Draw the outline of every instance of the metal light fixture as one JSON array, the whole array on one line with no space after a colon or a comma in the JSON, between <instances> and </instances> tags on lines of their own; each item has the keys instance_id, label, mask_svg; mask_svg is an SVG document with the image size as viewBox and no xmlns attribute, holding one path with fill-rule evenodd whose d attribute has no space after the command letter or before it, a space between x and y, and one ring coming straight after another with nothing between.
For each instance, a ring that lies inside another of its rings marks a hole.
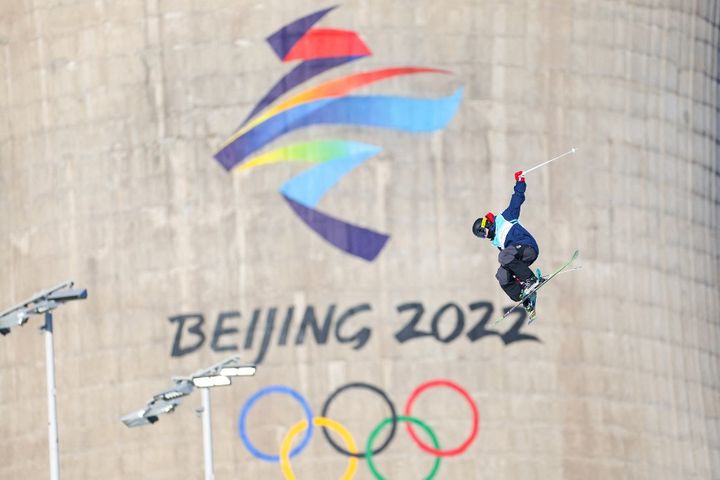
<instances>
[{"instance_id":1,"label":"metal light fixture","mask_svg":"<svg viewBox=\"0 0 720 480\"><path fill-rule=\"evenodd\" d=\"M218 386L226 386L231 384L231 379L225 376L221 375L210 376L196 377L192 379L194 385L199 388L206 388Z\"/></svg>"},{"instance_id":2,"label":"metal light fixture","mask_svg":"<svg viewBox=\"0 0 720 480\"><path fill-rule=\"evenodd\" d=\"M12 327L25 325L31 314L43 314L52 310L64 302L83 299L87 298L87 289L73 289L74 282L68 281L46 290L37 293L27 300L1 313L0 314L0 334L7 335Z\"/></svg>"},{"instance_id":3,"label":"metal light fixture","mask_svg":"<svg viewBox=\"0 0 720 480\"><path fill-rule=\"evenodd\" d=\"M256 366L251 364L242 363L238 357L233 357L207 368L194 373L189 377L195 386L201 388L206 388L216 386L225 386L231 384L231 377L242 376L251 376L255 374L256 370Z\"/></svg>"},{"instance_id":4,"label":"metal light fixture","mask_svg":"<svg viewBox=\"0 0 720 480\"><path fill-rule=\"evenodd\" d=\"M213 387L230 385L233 377L254 375L256 371L256 365L242 363L238 357L233 357L207 368L198 371L188 377L173 377L175 386L157 394L146 404L145 408L124 416L121 420L129 427L134 427L147 425L157 422L159 414L170 413L180 404L180 398L190 394L194 387L201 389L202 404L201 413L202 413L205 480L214 480L212 441L211 408L209 390Z\"/></svg>"},{"instance_id":5,"label":"metal light fixture","mask_svg":"<svg viewBox=\"0 0 720 480\"><path fill-rule=\"evenodd\" d=\"M158 421L158 415L172 412L181 403L177 400L172 400L168 401L164 400L153 401L145 408L122 417L122 421L129 427L141 426L154 423Z\"/></svg>"},{"instance_id":6,"label":"metal light fixture","mask_svg":"<svg viewBox=\"0 0 720 480\"><path fill-rule=\"evenodd\" d=\"M171 413L180 403L180 398L189 395L192 391L193 387L192 382L185 380L179 379L175 381L175 386L160 392L152 397L146 404L145 408L136 411L122 417L121 420L129 427L133 427L142 426L154 423L158 421L158 416L162 414Z\"/></svg>"},{"instance_id":7,"label":"metal light fixture","mask_svg":"<svg viewBox=\"0 0 720 480\"><path fill-rule=\"evenodd\" d=\"M45 321L44 325L46 360L47 367L46 374L48 405L48 434L50 465L50 480L59 480L59 456L56 399L55 372L52 311L65 302L87 298L87 289L73 289L73 281L68 281L46 290L37 293L29 299L5 311L0 314L0 334L8 335L13 327L25 325L31 315L44 315Z\"/></svg>"},{"instance_id":8,"label":"metal light fixture","mask_svg":"<svg viewBox=\"0 0 720 480\"><path fill-rule=\"evenodd\" d=\"M236 367L230 366L230 367L222 367L219 374L227 377L240 376L253 376L256 371L256 366L246 366Z\"/></svg>"}]
</instances>

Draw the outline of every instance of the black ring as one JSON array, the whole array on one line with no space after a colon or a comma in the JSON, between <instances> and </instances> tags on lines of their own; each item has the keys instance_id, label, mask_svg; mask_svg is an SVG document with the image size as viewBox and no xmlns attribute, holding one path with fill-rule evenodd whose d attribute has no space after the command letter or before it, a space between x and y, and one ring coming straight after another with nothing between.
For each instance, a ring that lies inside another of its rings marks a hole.
<instances>
[{"instance_id":1,"label":"black ring","mask_svg":"<svg viewBox=\"0 0 720 480\"><path fill-rule=\"evenodd\" d=\"M370 384L358 382L349 383L337 389L328 397L323 406L321 416L326 418L331 401L338 395L345 390L352 388L364 388L372 391L380 395L389 406L391 411L392 425L390 433L386 440L377 449L372 451L372 455L377 455L383 451L394 437L397 425L397 415L394 405L386 393L379 388ZM335 450L345 455L360 458L366 458L366 452L351 453L335 443L329 434L327 428L323 426L322 431L328 441Z\"/></svg>"}]
</instances>

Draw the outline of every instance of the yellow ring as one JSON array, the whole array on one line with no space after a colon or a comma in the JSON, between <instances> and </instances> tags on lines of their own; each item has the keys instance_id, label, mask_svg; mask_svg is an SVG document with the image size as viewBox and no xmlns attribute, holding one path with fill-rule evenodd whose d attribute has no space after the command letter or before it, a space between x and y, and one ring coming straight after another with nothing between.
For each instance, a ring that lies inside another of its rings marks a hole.
<instances>
[{"instance_id":1,"label":"yellow ring","mask_svg":"<svg viewBox=\"0 0 720 480\"><path fill-rule=\"evenodd\" d=\"M307 420L301 420L290 428L282 441L280 449L280 464L283 475L288 480L296 480L290 464L289 454L291 449L293 439L302 431L309 427ZM315 417L313 420L314 425L328 428L339 434L343 440L349 452L354 453L358 452L356 444L351 434L344 426L337 422L326 417ZM348 480L352 479L357 469L358 459L352 456L348 456L348 465L340 480Z\"/></svg>"}]
</instances>

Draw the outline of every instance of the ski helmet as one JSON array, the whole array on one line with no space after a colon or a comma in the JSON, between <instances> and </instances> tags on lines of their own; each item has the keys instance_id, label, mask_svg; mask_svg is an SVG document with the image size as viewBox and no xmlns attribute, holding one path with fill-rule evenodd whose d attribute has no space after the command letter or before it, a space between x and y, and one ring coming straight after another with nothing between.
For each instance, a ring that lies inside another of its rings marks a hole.
<instances>
[{"instance_id":1,"label":"ski helmet","mask_svg":"<svg viewBox=\"0 0 720 480\"><path fill-rule=\"evenodd\" d=\"M495 217L492 212L488 212L485 216L477 219L474 223L472 228L473 232L477 237L484 238L492 238L494 235L494 231L495 227L494 223Z\"/></svg>"}]
</instances>

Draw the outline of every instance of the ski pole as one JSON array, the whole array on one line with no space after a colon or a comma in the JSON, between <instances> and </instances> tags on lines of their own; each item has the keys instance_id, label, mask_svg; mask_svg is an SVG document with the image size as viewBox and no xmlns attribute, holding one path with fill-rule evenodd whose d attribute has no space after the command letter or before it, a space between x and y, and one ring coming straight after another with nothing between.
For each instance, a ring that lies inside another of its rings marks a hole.
<instances>
[{"instance_id":1,"label":"ski pole","mask_svg":"<svg viewBox=\"0 0 720 480\"><path fill-rule=\"evenodd\" d=\"M530 172L551 162L567 155L572 153L573 154L575 153L576 149L573 147L572 149L547 161L542 163L522 172L523 176Z\"/></svg>"}]
</instances>

